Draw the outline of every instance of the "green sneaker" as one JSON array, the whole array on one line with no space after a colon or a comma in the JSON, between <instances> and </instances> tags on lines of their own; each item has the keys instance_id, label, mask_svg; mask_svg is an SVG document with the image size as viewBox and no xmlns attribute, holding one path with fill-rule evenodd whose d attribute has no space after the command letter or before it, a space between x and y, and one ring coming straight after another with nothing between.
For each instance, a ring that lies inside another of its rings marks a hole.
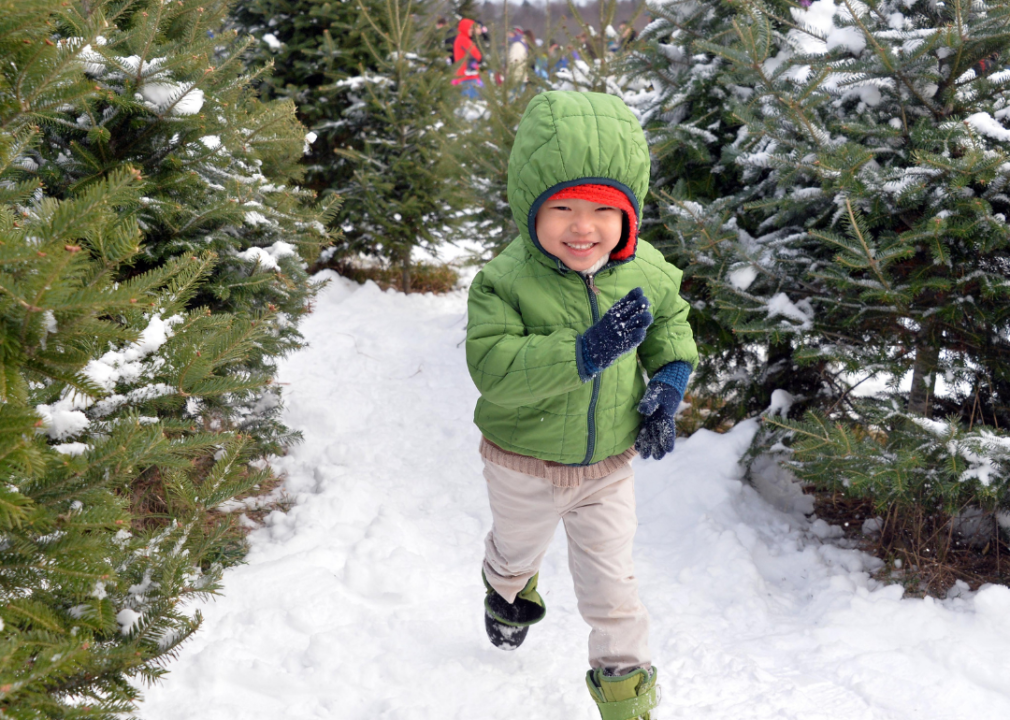
<instances>
[{"instance_id":1,"label":"green sneaker","mask_svg":"<svg viewBox=\"0 0 1010 720\"><path fill-rule=\"evenodd\" d=\"M656 682L658 672L654 667L650 670L637 669L623 675L615 676L606 675L604 669L599 668L588 671L586 678L587 686L600 711L602 720L653 720L650 712L659 704L659 694Z\"/></svg>"},{"instance_id":2,"label":"green sneaker","mask_svg":"<svg viewBox=\"0 0 1010 720\"><path fill-rule=\"evenodd\" d=\"M488 637L495 646L505 650L515 650L521 645L528 633L529 626L542 620L546 612L544 602L537 590L538 573L533 576L518 594L513 603L509 603L490 586L482 570L482 578L486 587L485 610L485 626Z\"/></svg>"}]
</instances>

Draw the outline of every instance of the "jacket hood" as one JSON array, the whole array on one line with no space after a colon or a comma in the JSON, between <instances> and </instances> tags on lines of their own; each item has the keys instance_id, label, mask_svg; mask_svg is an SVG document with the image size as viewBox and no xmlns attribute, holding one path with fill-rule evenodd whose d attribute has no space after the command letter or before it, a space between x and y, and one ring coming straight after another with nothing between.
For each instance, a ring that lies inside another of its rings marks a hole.
<instances>
[{"instance_id":1,"label":"jacket hood","mask_svg":"<svg viewBox=\"0 0 1010 720\"><path fill-rule=\"evenodd\" d=\"M641 125L623 101L611 95L570 91L550 91L535 96L528 105L519 124L509 160L507 194L514 220L524 240L544 262L564 270L561 261L545 251L536 237L535 216L543 202L561 189L582 184L601 184L616 187L627 195L641 223L641 207L648 191L650 168L649 151ZM633 242L635 238L629 238L615 249L615 254L626 248L624 242ZM635 257L633 251L626 259Z\"/></svg>"},{"instance_id":2,"label":"jacket hood","mask_svg":"<svg viewBox=\"0 0 1010 720\"><path fill-rule=\"evenodd\" d=\"M464 18L460 20L457 29L459 34L469 37L469 32L471 28L476 22L473 20Z\"/></svg>"}]
</instances>

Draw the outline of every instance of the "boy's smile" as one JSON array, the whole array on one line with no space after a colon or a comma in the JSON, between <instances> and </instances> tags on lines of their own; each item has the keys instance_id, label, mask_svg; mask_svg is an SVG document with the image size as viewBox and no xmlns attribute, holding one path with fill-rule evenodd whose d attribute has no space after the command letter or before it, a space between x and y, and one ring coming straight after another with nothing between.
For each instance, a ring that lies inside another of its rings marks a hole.
<instances>
[{"instance_id":1,"label":"boy's smile","mask_svg":"<svg viewBox=\"0 0 1010 720\"><path fill-rule=\"evenodd\" d=\"M623 212L617 208L581 199L568 198L560 200L549 200L542 205L536 216L536 231L540 244L546 252L558 258L570 269L577 272L588 270L613 251L620 241L623 227Z\"/></svg>"}]
</instances>

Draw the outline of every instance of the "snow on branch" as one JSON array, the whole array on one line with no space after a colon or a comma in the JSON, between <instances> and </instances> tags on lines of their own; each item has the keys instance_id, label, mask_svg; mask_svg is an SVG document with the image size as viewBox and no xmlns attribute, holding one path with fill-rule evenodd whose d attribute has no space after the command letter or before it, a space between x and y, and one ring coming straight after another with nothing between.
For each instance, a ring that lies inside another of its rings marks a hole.
<instances>
[{"instance_id":1,"label":"snow on branch","mask_svg":"<svg viewBox=\"0 0 1010 720\"><path fill-rule=\"evenodd\" d=\"M966 118L965 122L978 132L988 137L1001 141L1010 141L1010 131L1006 128L998 121L986 112L978 112Z\"/></svg>"}]
</instances>

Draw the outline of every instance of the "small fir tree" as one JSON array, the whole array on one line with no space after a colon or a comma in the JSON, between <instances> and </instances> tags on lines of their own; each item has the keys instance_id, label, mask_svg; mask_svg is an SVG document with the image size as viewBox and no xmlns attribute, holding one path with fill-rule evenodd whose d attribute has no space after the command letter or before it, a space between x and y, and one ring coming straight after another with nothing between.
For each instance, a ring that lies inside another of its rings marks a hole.
<instances>
[{"instance_id":1,"label":"small fir tree","mask_svg":"<svg viewBox=\"0 0 1010 720\"><path fill-rule=\"evenodd\" d=\"M602 0L597 5L596 25L582 13L572 0L567 0L567 7L576 25L577 37L568 37L579 57L571 62L568 67L558 73L558 89L568 90L573 89L622 95L629 79L622 76L622 58L609 47L615 38L608 36L607 31L614 33L613 23L617 10L617 0Z\"/></svg>"},{"instance_id":2,"label":"small fir tree","mask_svg":"<svg viewBox=\"0 0 1010 720\"><path fill-rule=\"evenodd\" d=\"M996 118L1005 103L1003 74L976 73L1003 41L1003 6L989 3L984 9L966 9L962 28L936 30L936 13L916 7L882 16L890 5L863 15L843 8L821 40L809 28L803 33L813 52L774 50L769 12L755 5L752 24L742 25L737 46L721 51L734 58L734 67L757 90L734 110L745 121L747 137L737 163L775 169L772 177L781 190L760 205L766 234L748 242L738 234L733 249L748 268L728 269L720 285L724 310L737 318L736 330L795 335L803 345L802 360L827 360L849 372L878 369L900 379L910 369L915 376L907 402L910 413L928 416L937 402L932 384L940 361L952 388L967 380L967 388L1004 366L1002 350L987 339L1006 326L1002 262L1008 230L1002 220L1004 142ZM955 397L966 421L971 417L966 393ZM794 47L805 47L792 29L786 37ZM758 288L752 275L769 277L772 283Z\"/></svg>"},{"instance_id":3,"label":"small fir tree","mask_svg":"<svg viewBox=\"0 0 1010 720\"><path fill-rule=\"evenodd\" d=\"M531 70L523 82L521 73L507 72L507 58L496 43L488 52L489 65L500 77L500 82L487 83L481 88L479 101L465 103L459 112L464 121L458 124L457 133L446 138L446 151L458 158L459 166L469 177L464 186L471 191L465 203L476 210L467 216L461 228L461 235L472 237L496 255L518 235L507 197L507 175L508 161L519 122L531 98L549 86Z\"/></svg>"},{"instance_id":4,"label":"small fir tree","mask_svg":"<svg viewBox=\"0 0 1010 720\"><path fill-rule=\"evenodd\" d=\"M348 160L335 152L335 148L348 146L362 131L355 118L344 113L348 106L345 90L331 87L329 78L339 74L357 74L360 68L374 71L372 55L355 29L359 16L357 2L336 0L322 3L311 0L254 0L235 4L232 11L232 19L237 28L256 37L260 41L249 48L246 63L253 67L271 66L271 72L257 78L257 86L265 99L286 98L295 103L298 119L316 135L303 161L306 168L305 185L320 193L344 185L353 168Z\"/></svg>"},{"instance_id":5,"label":"small fir tree","mask_svg":"<svg viewBox=\"0 0 1010 720\"><path fill-rule=\"evenodd\" d=\"M650 197L643 209L642 234L686 272L682 290L693 306L691 321L703 352L692 383L693 398L712 407L705 424L713 427L754 415L768 406L775 389L786 389L797 397L815 395L821 383L816 368L798 368L792 360L792 339L739 333L714 299L713 286L727 274L725 240L762 234L762 202L779 191L774 169L736 162L742 150L744 123L736 109L755 92L716 48L730 49L738 39L734 24L746 15L737 4L686 0L648 5L653 17L627 61L629 72L644 88L624 97L640 115L656 161ZM794 4L782 0L769 5L787 17ZM788 27L775 16L769 18L772 28ZM769 42L782 44L782 34L772 35Z\"/></svg>"},{"instance_id":6,"label":"small fir tree","mask_svg":"<svg viewBox=\"0 0 1010 720\"><path fill-rule=\"evenodd\" d=\"M412 0L359 0L360 14L358 29L371 54L374 73L361 66L355 76L336 76L334 88L346 90L352 103L345 113L362 129L358 137L336 151L352 163L353 173L344 186L335 189L345 200L339 219L346 240L341 251L374 254L402 270L402 289L409 291L413 249L432 249L449 238L457 225L467 193L461 186L462 178L451 154L444 152L444 138L455 134L460 93L451 83L451 69L445 62L431 22L418 25L428 7Z\"/></svg>"},{"instance_id":7,"label":"small fir tree","mask_svg":"<svg viewBox=\"0 0 1010 720\"><path fill-rule=\"evenodd\" d=\"M268 378L248 373L242 366L252 347L266 338L269 330L225 315L185 309L213 269L213 256L174 259L158 269L120 280L139 252L142 183L137 170L119 169L70 200L52 199L24 169L34 166L40 133L31 126L31 108L20 112L8 104L1 116L7 127L0 135L0 336L3 380L0 395L0 468L6 481L0 491L0 711L18 718L112 718L131 711L138 694L130 678L157 679L165 662L200 623L176 606L184 596L214 591L232 534L228 521L213 521L209 511L266 479L268 473L248 472L249 442L235 434L203 433L195 418L200 404L265 385ZM57 91L35 93L33 105L39 109L78 84L72 73L58 72L60 51L27 48L54 62L43 64ZM167 493L160 508L139 501L138 491L156 481ZM14 44L0 41L0 54Z\"/></svg>"},{"instance_id":8,"label":"small fir tree","mask_svg":"<svg viewBox=\"0 0 1010 720\"><path fill-rule=\"evenodd\" d=\"M143 253L134 260L133 274L157 267L176 257L189 257L211 251L219 257L212 274L193 299L193 305L238 314L273 328L248 357L250 371L271 373L276 357L299 346L297 320L306 312L311 293L305 266L330 239L325 227L332 217L333 206L312 207L312 194L297 187L306 138L289 99L262 103L249 89L254 77L246 74L241 60L250 40L240 39L234 31L219 31L228 11L228 4L164 3L154 0L136 0L129 3L91 2L70 8L52 28L53 37L68 61L77 64L92 84L88 93L37 115L43 131L35 174L56 198L72 198L125 164L137 169L144 179L144 193L138 219L144 234ZM280 407L257 392L228 399L235 413L246 415L245 428L276 449L285 432L276 421L254 410Z\"/></svg>"},{"instance_id":9,"label":"small fir tree","mask_svg":"<svg viewBox=\"0 0 1010 720\"><path fill-rule=\"evenodd\" d=\"M261 298L278 297L301 304L309 293L298 265L263 282L254 273L295 261L275 239L287 227L314 235L314 215L300 208L297 193L279 188L301 134L283 105L265 109L228 93L243 86L239 74L219 87L206 78L215 73L196 61L228 59L205 45L204 9L194 3L70 4L51 0L0 1L0 468L5 480L0 490L0 715L19 718L117 718L134 711L138 679L153 680L200 621L182 612L180 599L214 590L222 567L240 560L243 546L232 521L214 509L270 477L248 463L265 452L265 442L220 428L245 422L252 398L265 397L272 352L291 346L295 339ZM237 135L223 132L230 119Z\"/></svg>"},{"instance_id":10,"label":"small fir tree","mask_svg":"<svg viewBox=\"0 0 1010 720\"><path fill-rule=\"evenodd\" d=\"M994 511L1007 502L1006 481L1001 471L1003 436L987 420L1006 426L1000 383L1006 370L1007 297L1006 268L1010 132L999 122L1007 113L1010 72L999 70L995 62L1010 50L1009 7L1005 2L955 2L944 4L887 2L815 6L787 17L758 2L747 2L735 21L731 44L698 43L733 67L722 82L746 89L731 101L741 126L735 162L774 182L775 192L745 208L762 216L757 235L742 229L731 206L683 200L675 203L683 238L716 259L706 280L724 319L738 332L792 345L794 363L816 368L823 381L813 404L822 410L799 424L768 417L768 425L786 429L797 441L796 469L803 477L830 487L841 479L852 491L897 504L906 514L953 513L972 502ZM854 399L853 386L875 375L890 379L890 392ZM955 415L941 430L927 420L937 410ZM910 373L911 390L900 390L899 380ZM942 393L935 380L940 374L946 381ZM890 470L871 473L869 465Z\"/></svg>"}]
</instances>

